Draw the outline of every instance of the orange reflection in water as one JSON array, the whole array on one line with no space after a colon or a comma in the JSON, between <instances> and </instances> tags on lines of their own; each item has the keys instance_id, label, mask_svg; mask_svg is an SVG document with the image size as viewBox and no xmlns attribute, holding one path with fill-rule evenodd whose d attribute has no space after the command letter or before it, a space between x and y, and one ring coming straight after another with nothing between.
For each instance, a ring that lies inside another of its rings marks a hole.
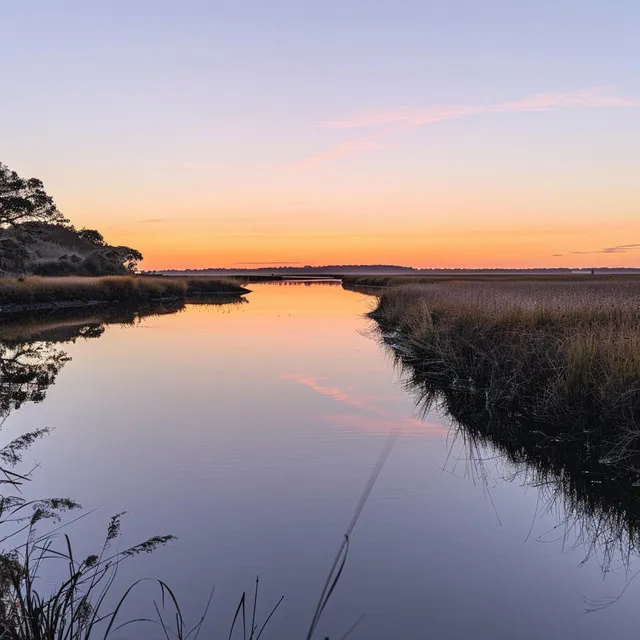
<instances>
[{"instance_id":1,"label":"orange reflection in water","mask_svg":"<svg viewBox=\"0 0 640 640\"><path fill-rule=\"evenodd\" d=\"M253 292L247 295L247 303L221 306L188 305L185 311L175 315L160 316L142 321L143 328L167 334L164 344L167 351L161 355L150 353L149 360L156 360L159 371L162 361L168 358L174 370L182 371L191 385L210 386L212 395L223 380L235 397L250 397L255 404L272 403L276 393L278 402L286 404L281 413L307 412L309 406L313 406L314 419L343 428L377 433L399 427L408 433L442 432L443 426L418 420L410 399L395 382L396 376L386 354L381 350L366 314L376 302L373 298L344 290L340 284L270 283L249 285ZM126 352L143 350L140 332L133 331L120 339L114 347ZM308 389L327 400L320 404L309 397ZM158 344L157 333L151 343Z\"/></svg>"}]
</instances>

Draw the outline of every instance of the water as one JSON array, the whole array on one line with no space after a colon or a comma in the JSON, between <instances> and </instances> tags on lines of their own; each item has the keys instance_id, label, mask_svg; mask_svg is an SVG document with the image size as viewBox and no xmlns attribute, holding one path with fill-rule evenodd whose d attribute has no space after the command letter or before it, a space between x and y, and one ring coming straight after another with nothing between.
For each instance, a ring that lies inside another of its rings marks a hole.
<instances>
[{"instance_id":1,"label":"water","mask_svg":"<svg viewBox=\"0 0 640 640\"><path fill-rule=\"evenodd\" d=\"M128 510L117 549L164 532L180 539L152 555L138 557L120 566L116 588L143 576L164 578L174 588L187 619L197 622L213 585L216 589L204 636L226 637L239 597L260 575L259 618L263 619L282 594L286 596L262 638L304 638L323 583L366 482L391 430L400 429L399 437L355 528L344 573L316 636L339 638L363 615L367 616L350 637L372 640L395 638L636 638L640 620L635 556L626 561L589 547L588 522L567 519L561 496L549 486L531 486L531 477L488 446L475 452L473 461L461 435L451 430L449 418L434 411L422 417L364 315L373 299L332 284L256 284L245 305L190 305L178 313L145 317L132 326L114 315L101 336L94 316L91 337L69 340L88 319L42 324L39 335L55 341L39 359L61 351L70 357L40 403L27 403L9 414L4 426L5 439L45 425L56 430L32 447L25 462L40 461L28 495L69 495L94 512L67 527L80 556L97 548L111 514ZM141 612L152 614L150 591L143 584L131 603ZM149 627L117 634L117 638L162 637ZM587 603L602 603L623 593L621 599L597 612L584 614ZM44 579L53 582L57 570L47 569Z\"/></svg>"}]
</instances>

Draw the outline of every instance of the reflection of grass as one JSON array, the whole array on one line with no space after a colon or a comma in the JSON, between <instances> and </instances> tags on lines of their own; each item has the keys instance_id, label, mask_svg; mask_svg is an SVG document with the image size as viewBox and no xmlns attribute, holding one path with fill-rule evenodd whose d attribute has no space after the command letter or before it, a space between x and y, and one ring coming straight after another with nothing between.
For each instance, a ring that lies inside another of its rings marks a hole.
<instances>
[{"instance_id":1,"label":"reflection of grass","mask_svg":"<svg viewBox=\"0 0 640 640\"><path fill-rule=\"evenodd\" d=\"M62 302L145 302L161 299L184 299L190 296L213 294L243 294L249 291L233 280L221 278L196 278L129 276L48 278L35 276L22 278L0 278L0 306L7 305L52 304Z\"/></svg>"},{"instance_id":2,"label":"reflection of grass","mask_svg":"<svg viewBox=\"0 0 640 640\"><path fill-rule=\"evenodd\" d=\"M561 520L552 531L563 538L565 548L574 547L584 549L585 558L593 557L600 562L604 574L617 562L627 565L640 550L640 472L634 459L614 467L603 463L603 457L610 448L606 434L593 431L575 431L570 424L545 425L532 422L522 415L488 406L483 397L471 388L447 384L436 378L406 355L397 342L392 348L402 366L407 388L414 396L422 412L426 413L435 404L453 418L453 440L462 441L465 455L453 457L466 461L471 476L490 482L484 464L485 455L492 461L496 450L512 465L505 480L540 489L540 501L536 513L560 514Z\"/></svg>"},{"instance_id":3,"label":"reflection of grass","mask_svg":"<svg viewBox=\"0 0 640 640\"><path fill-rule=\"evenodd\" d=\"M603 437L608 447L602 458L611 465L640 451L640 281L538 284L530 283L463 283L420 285L392 288L384 292L373 315L387 331L393 330L406 359L439 384L475 393L487 407L526 416L532 420L548 425L550 431L569 429L574 436L586 430Z\"/></svg>"},{"instance_id":4,"label":"reflection of grass","mask_svg":"<svg viewBox=\"0 0 640 640\"><path fill-rule=\"evenodd\" d=\"M118 324L133 325L145 318L177 313L185 309L186 304L207 306L226 307L231 310L249 302L244 296L228 294L204 295L193 298L143 303L126 303L105 305L30 312L9 315L0 322L0 340L5 344L36 340L45 340L49 342L63 342L72 341L80 337L84 338L99 337L107 324Z\"/></svg>"}]
</instances>

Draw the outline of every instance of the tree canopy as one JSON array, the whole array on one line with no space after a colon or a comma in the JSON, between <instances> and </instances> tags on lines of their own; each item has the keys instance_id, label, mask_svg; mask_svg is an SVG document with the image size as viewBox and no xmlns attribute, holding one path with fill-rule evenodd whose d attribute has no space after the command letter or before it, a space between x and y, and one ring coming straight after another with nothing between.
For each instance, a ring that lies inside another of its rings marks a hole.
<instances>
[{"instance_id":1,"label":"tree canopy","mask_svg":"<svg viewBox=\"0 0 640 640\"><path fill-rule=\"evenodd\" d=\"M78 236L98 246L105 246L106 244L103 236L100 232L96 230L84 228L77 232Z\"/></svg>"},{"instance_id":2,"label":"tree canopy","mask_svg":"<svg viewBox=\"0 0 640 640\"><path fill-rule=\"evenodd\" d=\"M57 208L52 197L46 193L42 181L36 178L23 178L0 161L0 227L12 227L27 222L40 222L63 225L69 222Z\"/></svg>"}]
</instances>

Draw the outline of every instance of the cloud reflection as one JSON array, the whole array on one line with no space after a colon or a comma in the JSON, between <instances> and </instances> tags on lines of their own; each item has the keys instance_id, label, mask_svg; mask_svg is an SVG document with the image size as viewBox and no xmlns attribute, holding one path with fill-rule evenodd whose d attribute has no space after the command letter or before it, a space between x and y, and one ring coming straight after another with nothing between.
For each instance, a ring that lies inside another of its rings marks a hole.
<instances>
[{"instance_id":1,"label":"cloud reflection","mask_svg":"<svg viewBox=\"0 0 640 640\"><path fill-rule=\"evenodd\" d=\"M387 433L392 429L400 428L403 433L422 434L435 431L441 433L446 431L445 426L434 422L426 422L412 416L408 416L402 412L381 407L375 404L388 399L379 396L367 394L358 394L350 387L343 389L337 386L325 383L326 378L309 376L301 374L283 374L280 379L289 380L306 387L342 405L360 410L360 413L330 413L322 417L326 422L344 428L376 433Z\"/></svg>"}]
</instances>

